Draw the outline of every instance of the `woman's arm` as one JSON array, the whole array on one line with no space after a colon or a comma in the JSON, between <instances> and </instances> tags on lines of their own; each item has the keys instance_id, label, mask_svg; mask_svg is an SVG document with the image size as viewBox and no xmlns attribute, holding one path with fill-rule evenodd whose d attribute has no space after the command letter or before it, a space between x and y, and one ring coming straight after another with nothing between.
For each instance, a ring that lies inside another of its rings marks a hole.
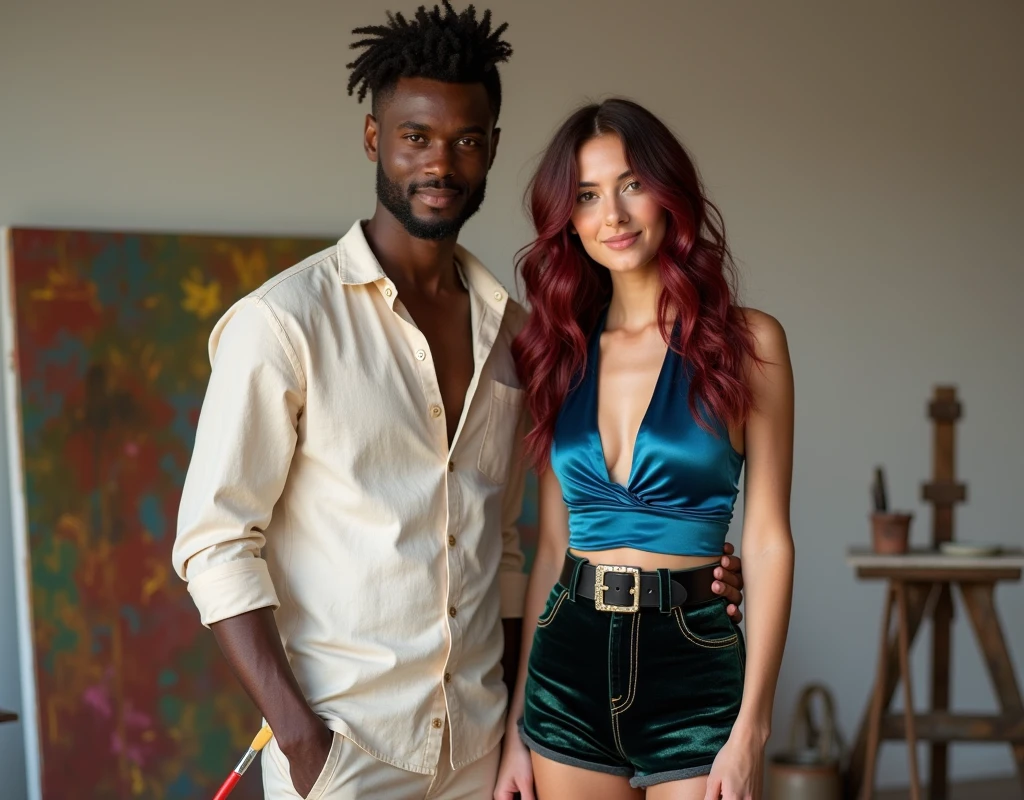
<instances>
[{"instance_id":1,"label":"woman's arm","mask_svg":"<svg viewBox=\"0 0 1024 800\"><path fill-rule=\"evenodd\" d=\"M790 498L793 452L794 404L793 378L785 332L776 319L759 312L747 312L763 367L750 369L749 378L755 405L745 426L746 472L744 506L745 510L741 541L745 570L745 586L748 602L746 629L747 641L747 667L742 707L735 727L754 732L766 741L770 731L773 703L788 627L792 596L794 553L790 521Z\"/></svg>"},{"instance_id":2,"label":"woman's arm","mask_svg":"<svg viewBox=\"0 0 1024 800\"><path fill-rule=\"evenodd\" d=\"M782 660L791 609L794 557L790 518L790 497L793 453L794 395L792 372L784 330L775 318L757 311L747 311L747 320L755 337L756 351L764 364L749 368L748 379L752 390L754 405L745 427L746 472L744 505L745 511L741 543L744 571L744 587L748 603L746 618L747 657L741 710L725 749L722 770L714 770L708 784L708 797L742 798L758 796L756 787L760 785L764 746L770 733L774 696Z\"/></svg>"}]
</instances>

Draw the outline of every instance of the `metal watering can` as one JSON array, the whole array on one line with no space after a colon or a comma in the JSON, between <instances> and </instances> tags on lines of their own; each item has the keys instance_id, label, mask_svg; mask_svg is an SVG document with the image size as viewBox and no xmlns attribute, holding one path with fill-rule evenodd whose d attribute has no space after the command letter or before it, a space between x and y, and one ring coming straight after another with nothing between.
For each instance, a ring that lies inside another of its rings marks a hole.
<instances>
[{"instance_id":1,"label":"metal watering can","mask_svg":"<svg viewBox=\"0 0 1024 800\"><path fill-rule=\"evenodd\" d=\"M767 797L771 800L842 800L840 764L843 746L836 724L834 699L828 689L822 684L811 684L805 687L798 700L791 727L788 751L774 756L769 765ZM816 697L820 698L822 708L820 729L815 725L811 715L812 700Z\"/></svg>"}]
</instances>

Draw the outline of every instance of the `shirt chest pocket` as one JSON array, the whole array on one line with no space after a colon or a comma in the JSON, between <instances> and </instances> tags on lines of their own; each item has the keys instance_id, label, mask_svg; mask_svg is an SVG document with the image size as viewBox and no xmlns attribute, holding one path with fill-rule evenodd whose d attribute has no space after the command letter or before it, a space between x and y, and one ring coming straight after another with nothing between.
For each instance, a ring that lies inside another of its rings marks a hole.
<instances>
[{"instance_id":1,"label":"shirt chest pocket","mask_svg":"<svg viewBox=\"0 0 1024 800\"><path fill-rule=\"evenodd\" d=\"M524 398L524 392L491 379L490 384L489 409L478 460L478 468L487 478L496 483L504 483L507 479L516 441L517 429Z\"/></svg>"}]
</instances>

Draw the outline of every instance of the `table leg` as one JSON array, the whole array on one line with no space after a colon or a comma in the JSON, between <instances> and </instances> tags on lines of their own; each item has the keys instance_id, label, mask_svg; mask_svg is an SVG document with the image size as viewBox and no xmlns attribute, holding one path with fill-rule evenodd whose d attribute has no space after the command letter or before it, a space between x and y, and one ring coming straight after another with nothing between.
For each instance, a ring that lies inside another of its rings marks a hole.
<instances>
[{"instance_id":1,"label":"table leg","mask_svg":"<svg viewBox=\"0 0 1024 800\"><path fill-rule=\"evenodd\" d=\"M904 712L906 729L905 736L907 744L910 775L910 800L920 800L920 782L917 757L917 739L914 718L914 709L911 666L909 658L908 607L905 584L895 580L894 585L898 609L897 623L899 650L900 674L904 689Z\"/></svg>"},{"instance_id":2,"label":"table leg","mask_svg":"<svg viewBox=\"0 0 1024 800\"><path fill-rule=\"evenodd\" d=\"M949 584L940 584L940 593L933 618L932 657L931 656L932 678L931 689L932 711L940 712L948 710L950 704L952 629L953 610L951 588ZM929 792L930 800L948 800L948 744L944 742L933 742L930 749L931 753L929 775Z\"/></svg>"},{"instance_id":3,"label":"table leg","mask_svg":"<svg viewBox=\"0 0 1024 800\"><path fill-rule=\"evenodd\" d=\"M860 800L871 800L874 794L875 772L880 739L881 719L885 708L888 704L886 694L889 675L889 658L888 648L894 598L894 586L890 583L887 588L884 606L877 670L868 725L863 780L860 790Z\"/></svg>"},{"instance_id":4,"label":"table leg","mask_svg":"<svg viewBox=\"0 0 1024 800\"><path fill-rule=\"evenodd\" d=\"M996 694L1005 713L1024 715L1024 703L1015 675L1013 664L994 603L994 583L959 583L970 620L988 668ZM1024 744L1011 745L1021 786L1024 790Z\"/></svg>"},{"instance_id":5,"label":"table leg","mask_svg":"<svg viewBox=\"0 0 1024 800\"><path fill-rule=\"evenodd\" d=\"M858 797L865 772L868 733L873 702L869 702L858 730L858 734L854 744L845 777L844 796L850 800ZM937 587L929 584L910 584L905 587L908 594L908 637L911 645L914 641L922 621L929 616L937 599ZM883 642L883 653L887 653L886 681L883 696L883 708L888 708L895 690L899 672L898 665L898 638L894 636Z\"/></svg>"}]
</instances>

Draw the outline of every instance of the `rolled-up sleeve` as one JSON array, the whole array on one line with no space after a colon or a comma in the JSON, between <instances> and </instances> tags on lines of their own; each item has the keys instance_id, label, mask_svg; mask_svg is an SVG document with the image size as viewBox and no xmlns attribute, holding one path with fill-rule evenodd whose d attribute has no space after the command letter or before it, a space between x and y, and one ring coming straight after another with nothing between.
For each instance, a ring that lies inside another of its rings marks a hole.
<instances>
[{"instance_id":1,"label":"rolled-up sleeve","mask_svg":"<svg viewBox=\"0 0 1024 800\"><path fill-rule=\"evenodd\" d=\"M297 428L305 394L303 369L274 310L261 300L250 296L235 304L216 325L209 341L212 372L198 423L194 450L183 488L172 560L175 571L185 580L205 626L261 607L279 607L279 601L266 563L261 557L265 530L285 485L297 439Z\"/></svg>"},{"instance_id":2,"label":"rolled-up sleeve","mask_svg":"<svg viewBox=\"0 0 1024 800\"><path fill-rule=\"evenodd\" d=\"M528 426L528 412L524 409L521 413L516 435L508 479L503 500L502 527L503 548L499 574L501 601L500 605L502 618L522 618L528 576L524 572L525 560L521 545L518 524L521 515L528 464L524 452L524 439Z\"/></svg>"}]
</instances>

